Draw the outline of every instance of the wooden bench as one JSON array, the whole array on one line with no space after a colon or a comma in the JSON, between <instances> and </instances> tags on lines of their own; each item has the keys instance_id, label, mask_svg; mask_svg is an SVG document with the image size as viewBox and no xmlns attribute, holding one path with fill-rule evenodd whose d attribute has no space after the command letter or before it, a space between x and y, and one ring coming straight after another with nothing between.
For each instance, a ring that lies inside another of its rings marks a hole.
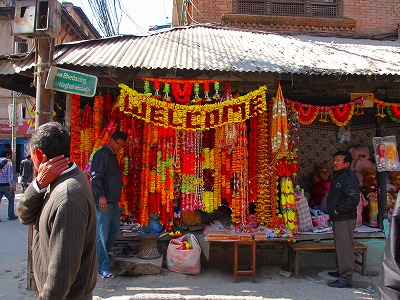
<instances>
[{"instance_id":1,"label":"wooden bench","mask_svg":"<svg viewBox=\"0 0 400 300\"><path fill-rule=\"evenodd\" d=\"M335 247L334 242L300 242L296 243L292 243L288 244L289 248L289 264L294 261L294 277L297 278L299 277L299 259L302 254L309 253L314 253L335 252ZM365 276L367 271L367 267L366 263L367 257L367 246L363 244L358 242L354 242L354 251L356 255L356 263L361 266L362 270L362 275ZM357 260L358 256L362 257L361 258L361 262Z\"/></svg>"},{"instance_id":2,"label":"wooden bench","mask_svg":"<svg viewBox=\"0 0 400 300\"><path fill-rule=\"evenodd\" d=\"M234 282L237 282L238 276L239 275L248 275L252 276L252 282L255 283L256 281L256 241L254 240L238 240L233 242L234 244ZM239 246L241 245L246 245L250 246L250 265L248 269L245 269L239 270L238 262L239 258Z\"/></svg>"}]
</instances>

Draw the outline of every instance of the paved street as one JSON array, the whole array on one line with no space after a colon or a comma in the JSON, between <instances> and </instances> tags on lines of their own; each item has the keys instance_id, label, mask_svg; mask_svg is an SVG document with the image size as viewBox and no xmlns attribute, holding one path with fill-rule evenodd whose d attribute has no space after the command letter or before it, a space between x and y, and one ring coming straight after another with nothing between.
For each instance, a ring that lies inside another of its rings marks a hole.
<instances>
[{"instance_id":1,"label":"paved street","mask_svg":"<svg viewBox=\"0 0 400 300\"><path fill-rule=\"evenodd\" d=\"M97 285L94 291L95 299L113 300L146 299L204 299L244 300L279 299L322 299L326 300L341 299L378 299L375 286L379 277L371 277L366 279L373 285L357 289L335 289L328 287L322 277L318 275L318 270L311 270L302 273L298 280L292 277L286 278L279 275L280 268L276 266L264 266L257 269L257 283L252 283L250 276L240 276L238 283L233 283L232 266L221 267L203 263L201 274L196 276L174 273L164 267L159 275L153 275L129 277L116 276L104 282L99 276ZM0 266L0 299L17 300L36 299L37 293L26 290L27 282L27 226L23 226L17 221L7 221L7 214L8 201L3 197L0 207L0 239L1 243L0 250L1 255ZM21 195L17 195L17 201Z\"/></svg>"}]
</instances>

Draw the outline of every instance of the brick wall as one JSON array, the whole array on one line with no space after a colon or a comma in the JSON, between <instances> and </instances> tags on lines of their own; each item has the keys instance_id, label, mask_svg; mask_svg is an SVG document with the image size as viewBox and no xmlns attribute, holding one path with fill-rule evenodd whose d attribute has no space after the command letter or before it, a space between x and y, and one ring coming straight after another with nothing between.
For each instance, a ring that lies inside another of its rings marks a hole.
<instances>
[{"instance_id":1,"label":"brick wall","mask_svg":"<svg viewBox=\"0 0 400 300\"><path fill-rule=\"evenodd\" d=\"M400 2L395 0L344 0L344 17L351 18L357 20L355 32L361 34L383 34L388 32L397 30L397 26L400 22Z\"/></svg>"},{"instance_id":2,"label":"brick wall","mask_svg":"<svg viewBox=\"0 0 400 300\"><path fill-rule=\"evenodd\" d=\"M221 23L221 16L224 14L232 13L232 1L226 0L216 0L212 1L206 0L208 1L200 0L192 0L194 6L192 10L193 12L193 18L195 23L210 23L208 22L217 23Z\"/></svg>"},{"instance_id":3,"label":"brick wall","mask_svg":"<svg viewBox=\"0 0 400 300\"><path fill-rule=\"evenodd\" d=\"M383 39L387 38L387 34L390 33L390 39L396 38L397 26L400 20L400 1L388 0L343 0L344 10L344 19L304 18L267 16L241 15L235 14L232 7L233 0L223 0L209 1L193 0L194 5L193 10L193 17L195 22L202 23L212 22L221 23L226 26L242 29L303 34L312 33L319 35L324 35L333 34L354 36L357 35L381 35Z\"/></svg>"}]
</instances>

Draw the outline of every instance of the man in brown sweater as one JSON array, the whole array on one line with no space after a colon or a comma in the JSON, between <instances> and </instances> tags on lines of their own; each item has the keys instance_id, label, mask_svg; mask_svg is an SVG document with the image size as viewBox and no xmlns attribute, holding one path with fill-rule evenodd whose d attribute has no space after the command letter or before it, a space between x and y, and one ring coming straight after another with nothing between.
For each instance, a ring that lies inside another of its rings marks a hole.
<instances>
[{"instance_id":1,"label":"man in brown sweater","mask_svg":"<svg viewBox=\"0 0 400 300\"><path fill-rule=\"evenodd\" d=\"M32 253L33 259L33 270L39 294L38 299L56 300L61 299L87 300L92 299L92 293L97 280L96 235L96 212L92 192L88 181L76 164L69 162L69 155L70 143L69 134L57 123L46 123L38 128L32 136L30 148L32 160L35 168L38 172L36 179L32 182L17 205L17 210L22 224L33 225Z\"/></svg>"}]
</instances>

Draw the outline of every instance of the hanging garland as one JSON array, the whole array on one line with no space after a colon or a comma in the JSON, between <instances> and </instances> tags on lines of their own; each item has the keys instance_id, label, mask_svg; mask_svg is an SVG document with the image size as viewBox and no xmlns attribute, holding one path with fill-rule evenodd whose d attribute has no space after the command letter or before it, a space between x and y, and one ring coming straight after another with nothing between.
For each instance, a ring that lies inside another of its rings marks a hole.
<instances>
[{"instance_id":1,"label":"hanging garland","mask_svg":"<svg viewBox=\"0 0 400 300\"><path fill-rule=\"evenodd\" d=\"M273 100L273 104L272 111L273 109L272 118L271 134L272 142L272 151L280 156L286 156L288 149L288 137L287 116L285 103L281 87L280 82L278 82L278 87L276 96Z\"/></svg>"},{"instance_id":2,"label":"hanging garland","mask_svg":"<svg viewBox=\"0 0 400 300\"><path fill-rule=\"evenodd\" d=\"M392 121L398 123L400 123L400 111L399 107L394 105L389 105L391 106L386 106L386 110L387 114Z\"/></svg>"},{"instance_id":3,"label":"hanging garland","mask_svg":"<svg viewBox=\"0 0 400 300\"><path fill-rule=\"evenodd\" d=\"M312 123L314 121L318 114L319 110L317 106L308 105L306 104L294 103L295 108L298 113L297 117L299 122L300 123L304 125L308 125Z\"/></svg>"},{"instance_id":4,"label":"hanging garland","mask_svg":"<svg viewBox=\"0 0 400 300\"><path fill-rule=\"evenodd\" d=\"M82 124L81 120L80 101L80 96L73 93L71 101L71 119L70 142L70 157L71 161L75 162L79 166L81 166L80 155L81 134L80 133Z\"/></svg>"},{"instance_id":5,"label":"hanging garland","mask_svg":"<svg viewBox=\"0 0 400 300\"><path fill-rule=\"evenodd\" d=\"M354 104L352 103L347 103L349 104L345 104L333 107L329 110L329 114L333 122L338 126L345 126L350 120L353 114L354 108Z\"/></svg>"},{"instance_id":6,"label":"hanging garland","mask_svg":"<svg viewBox=\"0 0 400 300\"><path fill-rule=\"evenodd\" d=\"M342 104L334 106L318 106L306 104L301 103L285 99L287 107L291 106L290 107L297 112L297 118L298 122L304 125L308 125L312 123L320 112L321 116L319 120L320 121L325 123L328 122L327 118L327 114L329 114L333 122L338 126L342 126L346 125L351 118L354 112L355 108L357 108L356 114L360 115L364 113L362 107L363 101L364 101L362 97L351 102L346 104Z\"/></svg>"},{"instance_id":7,"label":"hanging garland","mask_svg":"<svg viewBox=\"0 0 400 300\"><path fill-rule=\"evenodd\" d=\"M120 84L121 91L115 106L123 113L160 126L171 127L178 129L194 130L203 130L223 126L224 124L239 123L244 121L266 110L265 93L266 89L265 85L257 90L236 98L222 102L212 104L196 105L183 105L164 102L150 96L136 92L124 84ZM129 100L126 106L125 99L127 96Z\"/></svg>"}]
</instances>

